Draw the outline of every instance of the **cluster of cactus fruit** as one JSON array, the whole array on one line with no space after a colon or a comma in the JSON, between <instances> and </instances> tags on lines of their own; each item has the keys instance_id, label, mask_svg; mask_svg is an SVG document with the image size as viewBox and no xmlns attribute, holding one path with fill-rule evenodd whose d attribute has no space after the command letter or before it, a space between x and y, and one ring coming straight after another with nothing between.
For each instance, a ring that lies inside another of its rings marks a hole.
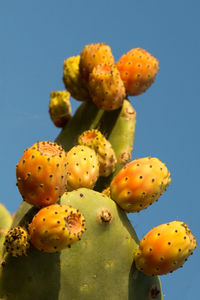
<instances>
[{"instance_id":1,"label":"cluster of cactus fruit","mask_svg":"<svg viewBox=\"0 0 200 300\"><path fill-rule=\"evenodd\" d=\"M0 205L0 252L1 258L0 281L0 298L5 300L48 299L56 300L77 299L134 300L163 299L158 275L167 274L182 266L197 245L196 240L184 222L175 221L160 225L154 228L139 242L135 232L127 217L127 213L139 212L154 203L165 191L171 181L170 174L165 164L157 158L151 157L140 158L130 161L134 138L136 114L127 96L136 96L146 91L154 81L158 70L158 60L145 50L137 48L131 50L115 62L110 47L103 43L86 45L79 55L64 60L63 81L67 91L54 91L50 93L49 113L54 124L63 129L55 141L37 142L25 151L16 167L17 186L23 200L12 221L12 219L4 207ZM73 117L71 112L70 95L75 99L83 102Z\"/></svg>"}]
</instances>

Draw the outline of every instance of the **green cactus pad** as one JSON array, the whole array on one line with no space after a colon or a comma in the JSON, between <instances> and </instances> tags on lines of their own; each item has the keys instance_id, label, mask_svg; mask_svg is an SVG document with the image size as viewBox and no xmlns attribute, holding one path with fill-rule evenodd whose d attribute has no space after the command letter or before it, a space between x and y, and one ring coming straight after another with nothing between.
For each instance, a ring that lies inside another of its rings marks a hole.
<instances>
[{"instance_id":1,"label":"green cactus pad","mask_svg":"<svg viewBox=\"0 0 200 300\"><path fill-rule=\"evenodd\" d=\"M23 257L15 258L8 254L2 267L0 294L0 298L10 300L89 300L137 300L162 299L160 283L158 277L145 275L136 270L133 260L135 250L139 241L133 228L123 210L118 207L116 203L106 196L93 190L83 188L64 194L61 199L61 204L67 205L71 205L75 208L79 209L86 219L86 231L83 235L81 240L77 242L70 248L64 250L59 253L44 253L37 250L32 246L27 252L27 256ZM37 210L26 203L23 202L15 217L14 226L25 224L30 221Z\"/></svg>"}]
</instances>

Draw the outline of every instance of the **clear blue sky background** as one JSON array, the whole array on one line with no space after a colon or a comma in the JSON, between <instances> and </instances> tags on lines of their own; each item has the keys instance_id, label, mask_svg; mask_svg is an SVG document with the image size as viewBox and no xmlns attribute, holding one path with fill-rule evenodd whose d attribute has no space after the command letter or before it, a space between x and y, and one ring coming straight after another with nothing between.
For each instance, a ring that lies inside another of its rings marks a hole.
<instances>
[{"instance_id":1,"label":"clear blue sky background","mask_svg":"<svg viewBox=\"0 0 200 300\"><path fill-rule=\"evenodd\" d=\"M200 217L199 175L200 163L199 121L200 101L199 97L200 77L200 41L199 37L200 23L199 13L200 9L199 1L173 0L164 1L156 0L93 1L89 0L75 1L60 0L53 1L1 0L0 5L0 108L1 112L0 123L0 137L1 141L0 154L0 161L1 171L0 175L1 191L0 201L4 203L11 212L15 212L21 201L19 193L15 184L15 165L19 160L25 148L30 146L38 140L54 140L60 131L51 123L48 113L49 91L65 89L62 82L62 70L64 58L78 54L87 43L105 42L110 45L116 60L124 53L135 47L141 47L147 50L160 60L160 69L154 85L143 95L130 99L137 112L137 124L133 157L156 156L166 163L172 175L172 182L166 193L153 205L148 209L137 214L128 214L140 238L154 226L176 219L186 221L199 242ZM172 274L161 277L165 300L183 299L184 300L199 299L200 263L198 248L182 269L178 270ZM72 99L73 112L80 103Z\"/></svg>"}]
</instances>

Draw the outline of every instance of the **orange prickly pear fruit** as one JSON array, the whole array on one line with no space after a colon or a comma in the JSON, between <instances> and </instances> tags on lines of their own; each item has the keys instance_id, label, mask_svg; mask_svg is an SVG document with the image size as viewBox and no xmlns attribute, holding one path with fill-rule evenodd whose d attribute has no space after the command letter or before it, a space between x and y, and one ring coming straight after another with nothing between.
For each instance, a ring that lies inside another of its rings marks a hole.
<instances>
[{"instance_id":1,"label":"orange prickly pear fruit","mask_svg":"<svg viewBox=\"0 0 200 300\"><path fill-rule=\"evenodd\" d=\"M67 58L64 62L63 71L63 81L66 88L74 99L82 101L86 101L91 100L87 89L84 85L80 73L79 65L80 61L80 55L76 56L75 56Z\"/></svg>"},{"instance_id":2,"label":"orange prickly pear fruit","mask_svg":"<svg viewBox=\"0 0 200 300\"><path fill-rule=\"evenodd\" d=\"M192 234L187 225L183 222L178 221L174 221L169 223L160 225L150 230L144 238L141 241L138 248L135 253L135 260L136 268L146 274L153 275L161 275L166 274L175 270L181 267L187 259L189 255L191 255L193 250L197 247L197 243L195 238Z\"/></svg>"},{"instance_id":3,"label":"orange prickly pear fruit","mask_svg":"<svg viewBox=\"0 0 200 300\"><path fill-rule=\"evenodd\" d=\"M27 253L27 250L30 246L30 237L27 231L23 228L19 226L17 227L15 227L9 230L5 238L4 246L5 246L7 252L11 254L12 256L17 257L28 254Z\"/></svg>"},{"instance_id":4,"label":"orange prickly pear fruit","mask_svg":"<svg viewBox=\"0 0 200 300\"><path fill-rule=\"evenodd\" d=\"M96 152L99 162L99 176L103 176L106 177L108 176L115 171L115 167L117 162L116 156L111 144L110 143L103 135L101 132L95 129L94 129L83 132L79 137L78 140L78 144L87 146L91 148Z\"/></svg>"},{"instance_id":5,"label":"orange prickly pear fruit","mask_svg":"<svg viewBox=\"0 0 200 300\"><path fill-rule=\"evenodd\" d=\"M29 203L37 207L49 205L57 202L64 192L65 190L67 179L67 165L66 154L62 147L55 143L47 142L38 142L29 148L25 150L18 164L16 169L17 185L20 192L24 200Z\"/></svg>"},{"instance_id":6,"label":"orange prickly pear fruit","mask_svg":"<svg viewBox=\"0 0 200 300\"><path fill-rule=\"evenodd\" d=\"M80 69L80 73L84 82L86 86L88 85L89 75L92 72L93 68L102 63L109 63L113 64L114 63L114 59L110 46L104 43L92 43L94 44L89 44L85 46L80 55L80 66L79 64Z\"/></svg>"},{"instance_id":7,"label":"orange prickly pear fruit","mask_svg":"<svg viewBox=\"0 0 200 300\"><path fill-rule=\"evenodd\" d=\"M50 95L49 112L50 116L52 121L56 127L63 128L67 122L71 119L72 115L70 100L70 93L66 91L52 91Z\"/></svg>"},{"instance_id":8,"label":"orange prickly pear fruit","mask_svg":"<svg viewBox=\"0 0 200 300\"><path fill-rule=\"evenodd\" d=\"M74 146L67 154L67 190L70 191L82 187L84 187L92 189L94 186L99 176L99 162L96 154L94 150L84 145L77 145L79 146Z\"/></svg>"},{"instance_id":9,"label":"orange prickly pear fruit","mask_svg":"<svg viewBox=\"0 0 200 300\"><path fill-rule=\"evenodd\" d=\"M143 158L137 159L125 165L119 172L115 177L111 183L110 188L111 198L117 202L126 212L138 212L143 209L144 209L150 205L158 199L166 189L169 184L171 180L170 173L164 163L162 163L158 158L145 157L147 158Z\"/></svg>"},{"instance_id":10,"label":"orange prickly pear fruit","mask_svg":"<svg viewBox=\"0 0 200 300\"><path fill-rule=\"evenodd\" d=\"M85 225L85 220L82 214L76 209L66 205L55 204L42 208L33 218L31 224L29 224L29 231L32 245L39 250L50 253L61 251L63 249L69 247L78 240L80 240L82 235L86 229L84 223Z\"/></svg>"},{"instance_id":11,"label":"orange prickly pear fruit","mask_svg":"<svg viewBox=\"0 0 200 300\"><path fill-rule=\"evenodd\" d=\"M126 94L125 87L123 82L120 76L120 74L115 64L104 64L106 63L95 66L89 76L88 89L93 102L97 105L97 107L107 111L115 110L121 107L125 98Z\"/></svg>"},{"instance_id":12,"label":"orange prickly pear fruit","mask_svg":"<svg viewBox=\"0 0 200 300\"><path fill-rule=\"evenodd\" d=\"M155 79L157 73L159 69L158 64L158 60L148 52L146 50L139 48L134 48L120 58L116 64L121 76L125 86L127 95L134 96L139 95L147 90L151 86Z\"/></svg>"}]
</instances>

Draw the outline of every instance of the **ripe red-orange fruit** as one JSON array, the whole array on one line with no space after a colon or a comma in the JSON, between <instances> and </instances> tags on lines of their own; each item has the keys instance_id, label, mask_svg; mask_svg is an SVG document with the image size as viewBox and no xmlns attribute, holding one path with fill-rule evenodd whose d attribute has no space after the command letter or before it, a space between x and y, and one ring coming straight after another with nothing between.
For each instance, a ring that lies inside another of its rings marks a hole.
<instances>
[{"instance_id":1,"label":"ripe red-orange fruit","mask_svg":"<svg viewBox=\"0 0 200 300\"><path fill-rule=\"evenodd\" d=\"M111 198L117 202L126 212L137 212L141 210L146 208L157 200L163 193L165 191L171 180L170 173L164 163L163 163L157 158L146 157L144 158L137 159L127 164L120 170L111 183L110 188Z\"/></svg>"},{"instance_id":2,"label":"ripe red-orange fruit","mask_svg":"<svg viewBox=\"0 0 200 300\"><path fill-rule=\"evenodd\" d=\"M89 44L85 46L80 55L80 65L79 65L81 77L84 82L86 86L88 85L89 75L92 72L93 68L100 64L105 63L109 63L113 64L114 63L114 59L110 46L104 43L92 43L94 44Z\"/></svg>"},{"instance_id":3,"label":"ripe red-orange fruit","mask_svg":"<svg viewBox=\"0 0 200 300\"><path fill-rule=\"evenodd\" d=\"M60 146L55 143L47 142L38 142L31 146L30 148L26 149L19 162L16 169L17 185L20 192L24 200L29 203L37 207L49 205L57 202L62 195L64 193L67 181L67 167L66 154L64 150Z\"/></svg>"},{"instance_id":4,"label":"ripe red-orange fruit","mask_svg":"<svg viewBox=\"0 0 200 300\"><path fill-rule=\"evenodd\" d=\"M134 96L139 95L147 90L151 86L155 79L157 73L159 69L158 64L158 60L148 52L146 50L139 48L134 48L120 58L116 64L121 76L125 86L127 95Z\"/></svg>"},{"instance_id":5,"label":"ripe red-orange fruit","mask_svg":"<svg viewBox=\"0 0 200 300\"><path fill-rule=\"evenodd\" d=\"M89 92L93 102L100 108L106 111L116 110L121 107L125 98L126 94L124 84L120 76L120 74L115 64L103 64L99 65L95 67L91 73L90 73L88 86Z\"/></svg>"}]
</instances>

